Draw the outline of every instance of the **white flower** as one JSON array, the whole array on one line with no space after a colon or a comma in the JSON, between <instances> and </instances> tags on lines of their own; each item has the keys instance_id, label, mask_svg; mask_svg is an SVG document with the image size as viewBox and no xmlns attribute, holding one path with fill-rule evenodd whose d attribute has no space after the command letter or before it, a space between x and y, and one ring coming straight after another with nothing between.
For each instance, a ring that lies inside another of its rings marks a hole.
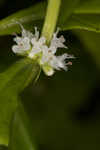
<instances>
[{"instance_id":1,"label":"white flower","mask_svg":"<svg viewBox=\"0 0 100 150\"><path fill-rule=\"evenodd\" d=\"M32 58L37 54L43 51L43 45L44 45L46 41L45 37L40 37L42 38L38 39L34 37L31 41L32 45L32 49L30 53L29 52L29 57Z\"/></svg>"},{"instance_id":2,"label":"white flower","mask_svg":"<svg viewBox=\"0 0 100 150\"><path fill-rule=\"evenodd\" d=\"M53 37L51 41L50 49L52 49L53 53L56 53L57 49L60 48L67 48L64 44L65 40L63 36L61 36L58 38L57 36L59 32L59 27L57 30L53 35Z\"/></svg>"},{"instance_id":3,"label":"white flower","mask_svg":"<svg viewBox=\"0 0 100 150\"><path fill-rule=\"evenodd\" d=\"M22 25L20 23L20 26L22 30L22 36L21 37L17 36L14 38L14 40L16 43L17 44L13 46L12 49L14 53L21 54L23 55L28 52L31 48L31 39L33 38L33 34L30 32L24 29Z\"/></svg>"},{"instance_id":4,"label":"white flower","mask_svg":"<svg viewBox=\"0 0 100 150\"><path fill-rule=\"evenodd\" d=\"M46 43L46 39L45 37L41 37L39 36L39 32L35 26L35 33L33 34L30 32L24 29L22 25L20 25L22 30L22 35L21 37L17 36L14 39L14 40L16 43L17 44L12 47L13 52L19 54L23 55L27 54L27 58L28 57L31 59L37 59L37 55L39 57L38 62L39 64L42 68L46 75L50 76L54 74L55 70L60 70L62 69L67 70L67 65L71 65L72 63L70 62L66 63L66 59L73 58L75 58L71 55L69 55L66 53L62 54L64 55L57 56L56 53L59 47L60 48L67 48L64 44L65 40L63 36L57 37L59 30L58 28L57 31L57 32L53 34L52 41L51 39L50 45L47 45Z\"/></svg>"},{"instance_id":5,"label":"white flower","mask_svg":"<svg viewBox=\"0 0 100 150\"><path fill-rule=\"evenodd\" d=\"M17 37L13 39L15 40L14 41L18 44L16 46L15 44L12 48L12 49L14 53L23 54L27 52L29 49L30 51L31 46L30 41L28 37L20 38L21 37Z\"/></svg>"}]
</instances>

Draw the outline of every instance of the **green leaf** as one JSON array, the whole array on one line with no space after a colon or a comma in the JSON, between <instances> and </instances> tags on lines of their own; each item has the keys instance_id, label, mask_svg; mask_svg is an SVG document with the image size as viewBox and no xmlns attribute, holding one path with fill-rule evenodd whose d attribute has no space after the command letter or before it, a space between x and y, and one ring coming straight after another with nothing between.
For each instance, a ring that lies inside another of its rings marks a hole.
<instances>
[{"instance_id":1,"label":"green leaf","mask_svg":"<svg viewBox=\"0 0 100 150\"><path fill-rule=\"evenodd\" d=\"M0 150L8 150L8 147L4 146L5 145L0 145Z\"/></svg>"},{"instance_id":2,"label":"green leaf","mask_svg":"<svg viewBox=\"0 0 100 150\"><path fill-rule=\"evenodd\" d=\"M59 17L58 24L65 24L65 20L66 22L71 15L77 6L80 0L62 0L61 8L59 9L61 9L60 12Z\"/></svg>"},{"instance_id":3,"label":"green leaf","mask_svg":"<svg viewBox=\"0 0 100 150\"><path fill-rule=\"evenodd\" d=\"M41 21L44 17L45 13L46 3L42 3L44 2L40 3L24 10L22 10L4 19L0 21L0 35L6 35L11 34L17 32L21 31L20 30L19 25L15 22L19 22L23 24L26 24L26 28L30 28L30 25L32 29L33 29L35 25L39 27L41 24L40 19Z\"/></svg>"},{"instance_id":4,"label":"green leaf","mask_svg":"<svg viewBox=\"0 0 100 150\"><path fill-rule=\"evenodd\" d=\"M75 14L92 14L90 15L95 14L100 14L100 1L98 0L81 0L78 6L74 11Z\"/></svg>"},{"instance_id":5,"label":"green leaf","mask_svg":"<svg viewBox=\"0 0 100 150\"><path fill-rule=\"evenodd\" d=\"M23 90L31 81L36 79L40 71L40 69L37 63L29 59L22 59L14 64L4 72L0 74L0 144L8 144L9 136L10 121L11 121L13 113L15 110L17 106L18 93L19 95Z\"/></svg>"},{"instance_id":6,"label":"green leaf","mask_svg":"<svg viewBox=\"0 0 100 150\"><path fill-rule=\"evenodd\" d=\"M96 0L95 1L93 0L89 0L85 1L85 0L84 1L80 1L80 3L78 3L78 6L74 11L72 15L69 19L64 22L64 24L60 24L60 26L63 30L67 30L80 29L91 31L100 32L100 18L99 20L100 16L100 1Z\"/></svg>"},{"instance_id":7,"label":"green leaf","mask_svg":"<svg viewBox=\"0 0 100 150\"><path fill-rule=\"evenodd\" d=\"M24 110L23 106L21 106L23 105L19 106L14 116L14 118L12 122L11 136L10 136L11 138L10 139L9 148L7 149L12 150L19 150L17 149L22 150L20 149L27 150L34 150L38 149L36 147L36 143L34 143L35 139L32 141L33 137L31 137L31 135L32 131L30 127L30 123L27 114Z\"/></svg>"},{"instance_id":8,"label":"green leaf","mask_svg":"<svg viewBox=\"0 0 100 150\"><path fill-rule=\"evenodd\" d=\"M100 15L92 14L93 15L89 14L78 14L74 15L74 14L69 18L70 19L66 21L65 24L61 24L60 26L62 29L63 30L69 30L78 29L91 31L100 32L100 18L99 20L100 16Z\"/></svg>"},{"instance_id":9,"label":"green leaf","mask_svg":"<svg viewBox=\"0 0 100 150\"><path fill-rule=\"evenodd\" d=\"M23 59L19 61L18 61L7 70L3 73L0 74L0 91L3 90L4 90L5 93L5 89L9 89L9 91L13 91L15 93L19 93L29 84L31 80L37 76L39 69L39 64L38 66L37 62L34 61L30 59L25 58L27 59Z\"/></svg>"}]
</instances>

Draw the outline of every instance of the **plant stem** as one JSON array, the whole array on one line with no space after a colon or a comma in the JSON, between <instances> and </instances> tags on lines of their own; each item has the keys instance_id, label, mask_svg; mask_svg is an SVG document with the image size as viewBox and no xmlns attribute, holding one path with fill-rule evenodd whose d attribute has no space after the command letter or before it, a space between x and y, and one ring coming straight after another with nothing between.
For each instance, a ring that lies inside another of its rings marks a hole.
<instances>
[{"instance_id":1,"label":"plant stem","mask_svg":"<svg viewBox=\"0 0 100 150\"><path fill-rule=\"evenodd\" d=\"M59 13L61 2L61 0L48 0L48 5L47 12L44 24L42 34L42 36L45 36L47 40L48 44L49 43L51 39L54 32L56 26Z\"/></svg>"}]
</instances>

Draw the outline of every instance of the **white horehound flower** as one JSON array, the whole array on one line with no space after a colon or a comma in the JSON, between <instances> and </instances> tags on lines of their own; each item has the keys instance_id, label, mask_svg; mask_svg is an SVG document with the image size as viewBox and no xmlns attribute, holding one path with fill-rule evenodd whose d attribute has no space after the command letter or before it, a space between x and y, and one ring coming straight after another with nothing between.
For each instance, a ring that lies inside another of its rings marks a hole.
<instances>
[{"instance_id":1,"label":"white horehound flower","mask_svg":"<svg viewBox=\"0 0 100 150\"><path fill-rule=\"evenodd\" d=\"M22 33L20 37L18 36L15 37L14 40L16 43L16 45L12 46L12 51L17 54L20 55L24 55L30 58L31 59L37 59L39 64L42 68L46 75L50 76L53 75L55 70L60 70L62 69L67 70L67 66L73 64L70 62L66 63L66 59L74 58L73 55L70 55L66 53L62 54L64 55L57 56L56 53L58 48L67 48L64 44L65 40L63 36L57 37L59 31L58 29L56 33L54 33L51 41L49 45L49 47L46 43L46 38L42 36L42 37L39 36L39 32L35 26L35 32L34 34L24 29L22 25L20 25L22 30Z\"/></svg>"}]
</instances>

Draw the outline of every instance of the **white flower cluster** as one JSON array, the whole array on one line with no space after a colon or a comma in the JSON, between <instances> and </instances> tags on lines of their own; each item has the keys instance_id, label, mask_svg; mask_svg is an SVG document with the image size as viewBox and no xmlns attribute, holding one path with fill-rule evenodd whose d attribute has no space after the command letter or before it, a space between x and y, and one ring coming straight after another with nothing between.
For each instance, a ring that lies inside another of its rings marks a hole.
<instances>
[{"instance_id":1,"label":"white flower cluster","mask_svg":"<svg viewBox=\"0 0 100 150\"><path fill-rule=\"evenodd\" d=\"M33 34L30 32L24 29L22 25L21 24L22 31L22 35L21 37L17 36L14 39L14 40L17 44L12 47L13 52L20 55L25 55L32 59L37 59L39 64L40 64L46 75L50 76L53 75L54 71L54 70L58 70L62 69L67 70L67 65L71 65L71 62L66 63L65 60L71 58L73 58L73 56L66 53L60 56L56 56L56 53L58 48L67 48L64 44L65 40L63 36L57 37L59 30L55 33L53 35L51 42L49 46L46 43L46 39L45 37L41 37L39 36L39 32L35 26L35 34Z\"/></svg>"}]
</instances>

